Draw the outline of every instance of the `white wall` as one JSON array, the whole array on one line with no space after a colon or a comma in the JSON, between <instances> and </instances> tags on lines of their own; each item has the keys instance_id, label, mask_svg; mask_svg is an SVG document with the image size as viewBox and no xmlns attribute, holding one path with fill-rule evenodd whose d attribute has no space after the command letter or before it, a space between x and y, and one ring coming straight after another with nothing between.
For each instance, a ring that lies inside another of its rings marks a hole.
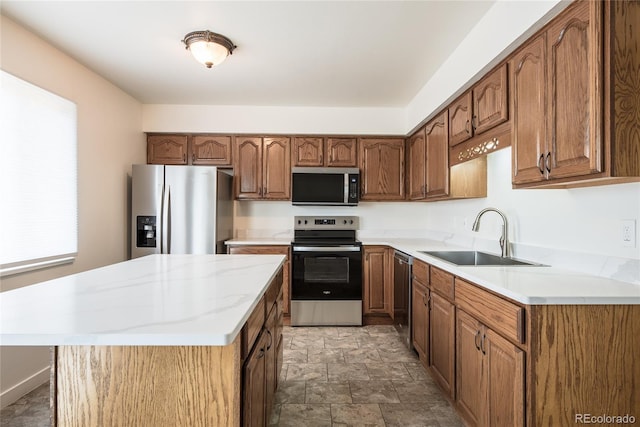
<instances>
[{"instance_id":1,"label":"white wall","mask_svg":"<svg viewBox=\"0 0 640 427\"><path fill-rule=\"evenodd\" d=\"M145 135L141 132L142 108L140 103L104 79L9 19L2 16L0 21L1 41L0 65L3 70L77 103L78 119L79 242L77 259L73 264L2 278L0 290L4 291L124 260L128 257L128 178L131 163L146 162L146 150ZM49 348L31 347L0 347L0 403L3 407L48 379Z\"/></svg>"}]
</instances>

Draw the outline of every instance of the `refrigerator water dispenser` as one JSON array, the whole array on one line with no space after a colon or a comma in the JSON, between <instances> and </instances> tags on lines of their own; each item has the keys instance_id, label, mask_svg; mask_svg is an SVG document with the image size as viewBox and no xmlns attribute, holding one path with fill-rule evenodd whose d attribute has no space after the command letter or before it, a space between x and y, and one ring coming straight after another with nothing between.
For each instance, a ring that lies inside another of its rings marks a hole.
<instances>
[{"instance_id":1,"label":"refrigerator water dispenser","mask_svg":"<svg viewBox=\"0 0 640 427\"><path fill-rule=\"evenodd\" d=\"M150 247L156 247L156 216L137 216L137 235L136 246L149 248Z\"/></svg>"}]
</instances>

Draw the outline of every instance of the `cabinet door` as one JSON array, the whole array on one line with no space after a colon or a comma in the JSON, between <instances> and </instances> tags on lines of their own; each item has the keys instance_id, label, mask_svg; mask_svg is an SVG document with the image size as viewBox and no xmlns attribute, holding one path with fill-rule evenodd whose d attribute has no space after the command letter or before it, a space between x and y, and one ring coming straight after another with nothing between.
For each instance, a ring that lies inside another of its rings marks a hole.
<instances>
[{"instance_id":1,"label":"cabinet door","mask_svg":"<svg viewBox=\"0 0 640 427\"><path fill-rule=\"evenodd\" d=\"M483 355L480 349L482 326L477 320L463 311L457 309L456 330L456 402L458 408L471 426L481 425L484 420L482 412L486 394L482 390L482 379Z\"/></svg>"},{"instance_id":2,"label":"cabinet door","mask_svg":"<svg viewBox=\"0 0 640 427\"><path fill-rule=\"evenodd\" d=\"M550 159L545 156L550 178L558 178L585 175L601 171L602 162L601 153L603 143L601 139L603 122L602 113L602 35L598 27L601 20L603 2L587 1L573 3L558 20L550 26L547 33L549 90L547 109L549 115L548 140L550 144Z\"/></svg>"},{"instance_id":3,"label":"cabinet door","mask_svg":"<svg viewBox=\"0 0 640 427\"><path fill-rule=\"evenodd\" d=\"M239 199L260 199L262 194L262 139L258 137L244 137L236 139L234 146L235 172L234 170L235 196Z\"/></svg>"},{"instance_id":4,"label":"cabinet door","mask_svg":"<svg viewBox=\"0 0 640 427\"><path fill-rule=\"evenodd\" d=\"M546 54L546 40L544 34L530 42L514 56L510 64L512 83L512 180L514 184L540 181L545 179L544 158L546 151L546 85L545 81Z\"/></svg>"},{"instance_id":5,"label":"cabinet door","mask_svg":"<svg viewBox=\"0 0 640 427\"><path fill-rule=\"evenodd\" d=\"M267 334L263 332L246 361L243 370L243 387L242 414L243 426L258 427L263 427L266 423L265 409L266 399L265 387L266 347L268 340Z\"/></svg>"},{"instance_id":6,"label":"cabinet door","mask_svg":"<svg viewBox=\"0 0 640 427\"><path fill-rule=\"evenodd\" d=\"M487 76L473 87L473 116L472 121L474 134L479 134L496 126L504 122L508 119L507 77L507 65L505 64Z\"/></svg>"},{"instance_id":7,"label":"cabinet door","mask_svg":"<svg viewBox=\"0 0 640 427\"><path fill-rule=\"evenodd\" d=\"M325 145L325 160L327 166L344 167L357 167L357 140L354 138L327 138Z\"/></svg>"},{"instance_id":8,"label":"cabinet door","mask_svg":"<svg viewBox=\"0 0 640 427\"><path fill-rule=\"evenodd\" d=\"M296 137L293 141L293 166L309 167L310 166L323 166L323 137Z\"/></svg>"},{"instance_id":9,"label":"cabinet door","mask_svg":"<svg viewBox=\"0 0 640 427\"><path fill-rule=\"evenodd\" d=\"M264 143L263 166L263 187L262 196L266 199L270 199L287 200L291 198L291 166L290 143L289 138L265 138Z\"/></svg>"},{"instance_id":10,"label":"cabinet door","mask_svg":"<svg viewBox=\"0 0 640 427\"><path fill-rule=\"evenodd\" d=\"M362 200L404 200L404 139L390 139L360 139L360 156Z\"/></svg>"},{"instance_id":11,"label":"cabinet door","mask_svg":"<svg viewBox=\"0 0 640 427\"><path fill-rule=\"evenodd\" d=\"M270 308L270 312L265 323L265 332L267 335L267 341L265 349L265 408L264 406L265 419L268 421L274 401L277 383L277 354L276 352L279 341L277 335L277 305L275 304Z\"/></svg>"},{"instance_id":12,"label":"cabinet door","mask_svg":"<svg viewBox=\"0 0 640 427\"><path fill-rule=\"evenodd\" d=\"M187 135L149 135L147 138L147 164L187 165L188 136Z\"/></svg>"},{"instance_id":13,"label":"cabinet door","mask_svg":"<svg viewBox=\"0 0 640 427\"><path fill-rule=\"evenodd\" d=\"M428 336L429 330L429 312L428 308L429 300L429 290L425 285L414 279L412 282L412 318L411 322L412 330L412 342L414 347L418 353L421 360L425 366L428 366L429 346Z\"/></svg>"},{"instance_id":14,"label":"cabinet door","mask_svg":"<svg viewBox=\"0 0 640 427\"><path fill-rule=\"evenodd\" d=\"M424 128L419 131L410 137L407 143L408 158L407 162L408 168L408 194L410 200L420 200L425 198L426 194L426 168L425 132Z\"/></svg>"},{"instance_id":15,"label":"cabinet door","mask_svg":"<svg viewBox=\"0 0 640 427\"><path fill-rule=\"evenodd\" d=\"M389 313L389 302L386 288L387 274L387 248L374 246L364 248L364 267L363 290L363 314L378 313Z\"/></svg>"},{"instance_id":16,"label":"cabinet door","mask_svg":"<svg viewBox=\"0 0 640 427\"><path fill-rule=\"evenodd\" d=\"M448 109L449 115L449 145L453 146L465 141L473 136L472 129L472 95L470 90L454 102Z\"/></svg>"},{"instance_id":17,"label":"cabinet door","mask_svg":"<svg viewBox=\"0 0 640 427\"><path fill-rule=\"evenodd\" d=\"M524 352L501 336L490 329L486 329L486 336L483 340L482 349L484 353L484 378L486 390L486 420L485 425L496 427L524 427L524 414L525 410L524 399Z\"/></svg>"},{"instance_id":18,"label":"cabinet door","mask_svg":"<svg viewBox=\"0 0 640 427\"><path fill-rule=\"evenodd\" d=\"M430 362L432 371L436 380L444 391L449 397L453 398L455 393L454 374L455 358L455 350L454 346L455 340L455 306L435 292L431 292L430 330L429 332L430 340Z\"/></svg>"},{"instance_id":19,"label":"cabinet door","mask_svg":"<svg viewBox=\"0 0 640 427\"><path fill-rule=\"evenodd\" d=\"M425 129L426 159L426 197L430 198L447 196L449 193L449 159L448 128L447 111L444 111L441 115L430 122Z\"/></svg>"},{"instance_id":20,"label":"cabinet door","mask_svg":"<svg viewBox=\"0 0 640 427\"><path fill-rule=\"evenodd\" d=\"M191 158L193 165L231 166L232 153L231 140L231 136L200 135L196 135L192 137Z\"/></svg>"}]
</instances>

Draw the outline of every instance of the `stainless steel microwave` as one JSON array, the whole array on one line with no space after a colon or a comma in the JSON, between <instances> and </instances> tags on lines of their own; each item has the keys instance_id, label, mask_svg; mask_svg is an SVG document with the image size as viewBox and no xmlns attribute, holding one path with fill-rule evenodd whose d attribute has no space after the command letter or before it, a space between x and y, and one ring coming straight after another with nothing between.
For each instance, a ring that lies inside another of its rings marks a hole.
<instances>
[{"instance_id":1,"label":"stainless steel microwave","mask_svg":"<svg viewBox=\"0 0 640 427\"><path fill-rule=\"evenodd\" d=\"M360 183L358 168L300 167L294 167L292 170L292 205L306 205L347 206L354 206L358 204L359 189Z\"/></svg>"}]
</instances>

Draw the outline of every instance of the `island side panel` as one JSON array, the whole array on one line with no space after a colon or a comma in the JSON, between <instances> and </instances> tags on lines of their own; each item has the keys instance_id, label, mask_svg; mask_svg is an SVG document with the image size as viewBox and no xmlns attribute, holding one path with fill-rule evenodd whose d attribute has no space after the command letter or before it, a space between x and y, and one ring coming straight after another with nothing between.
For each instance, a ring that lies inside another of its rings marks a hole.
<instances>
[{"instance_id":1,"label":"island side panel","mask_svg":"<svg viewBox=\"0 0 640 427\"><path fill-rule=\"evenodd\" d=\"M172 426L183 425L240 426L241 359L239 336L232 344L225 346L62 346L55 349L56 363L51 366L57 368L54 375L55 385L52 417L58 427L75 426Z\"/></svg>"},{"instance_id":2,"label":"island side panel","mask_svg":"<svg viewBox=\"0 0 640 427\"><path fill-rule=\"evenodd\" d=\"M530 397L531 425L575 425L577 414L589 414L593 416L634 416L636 420L640 418L640 312L640 305L549 305L532 307L531 368Z\"/></svg>"}]
</instances>

